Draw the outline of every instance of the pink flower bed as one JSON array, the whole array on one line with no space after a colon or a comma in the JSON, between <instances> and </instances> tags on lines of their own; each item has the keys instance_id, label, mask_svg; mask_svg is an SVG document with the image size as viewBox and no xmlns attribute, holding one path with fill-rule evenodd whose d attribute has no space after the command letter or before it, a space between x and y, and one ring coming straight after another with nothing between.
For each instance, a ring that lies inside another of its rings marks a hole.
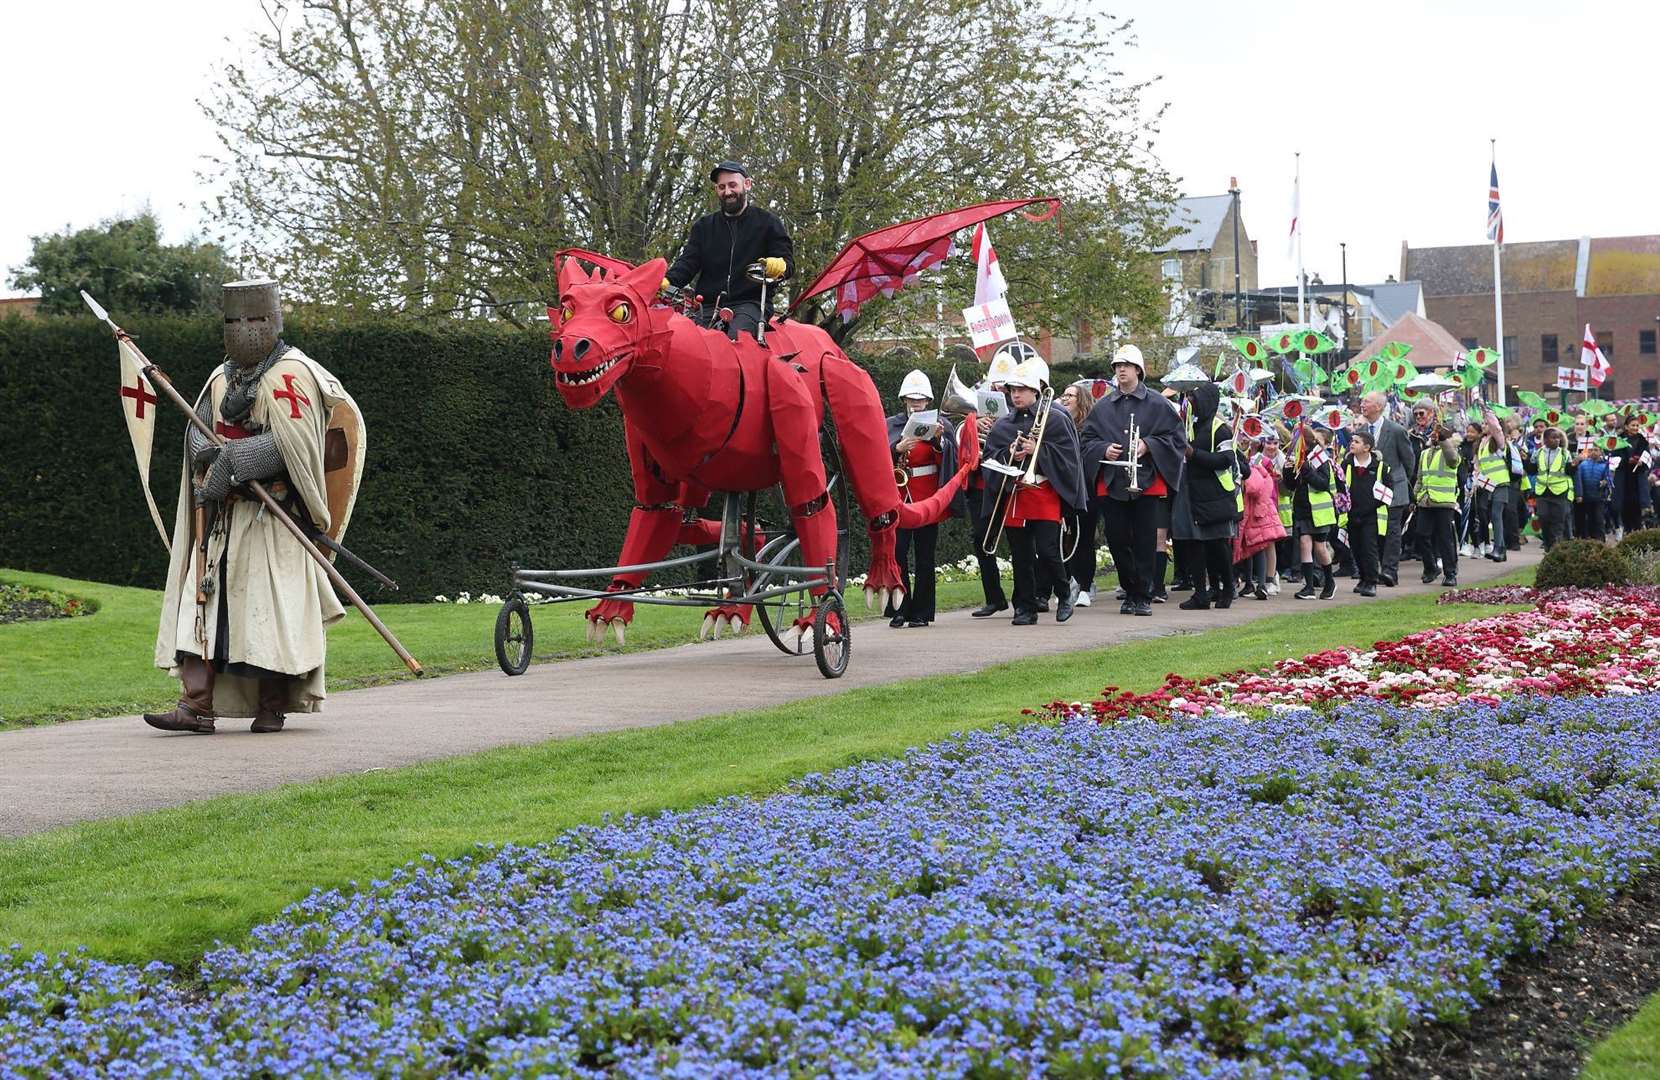
<instances>
[{"instance_id":1,"label":"pink flower bed","mask_svg":"<svg viewBox=\"0 0 1660 1080\"><path fill-rule=\"evenodd\" d=\"M1543 599L1563 601L1577 599L1595 599L1599 602L1640 602L1652 605L1660 604L1660 586L1632 586L1593 588L1563 587L1542 590L1521 584L1445 591L1438 597L1438 603L1493 604L1497 605L1534 604Z\"/></svg>"},{"instance_id":2,"label":"pink flower bed","mask_svg":"<svg viewBox=\"0 0 1660 1080\"><path fill-rule=\"evenodd\" d=\"M1541 597L1535 610L1499 615L1418 632L1396 641L1375 643L1371 649L1337 648L1279 662L1264 671L1241 671L1195 680L1171 673L1157 690L1140 694L1109 685L1093 702L1051 703L1042 710L1048 716L1109 722L1132 716L1164 717L1215 712L1242 714L1301 708L1329 709L1360 698L1435 710L1463 703L1494 704L1518 693L1554 697L1639 694L1660 686L1660 608L1654 588L1602 590L1552 590ZM1504 603L1518 602L1517 593L1496 589L1484 591L1502 594Z\"/></svg>"}]
</instances>

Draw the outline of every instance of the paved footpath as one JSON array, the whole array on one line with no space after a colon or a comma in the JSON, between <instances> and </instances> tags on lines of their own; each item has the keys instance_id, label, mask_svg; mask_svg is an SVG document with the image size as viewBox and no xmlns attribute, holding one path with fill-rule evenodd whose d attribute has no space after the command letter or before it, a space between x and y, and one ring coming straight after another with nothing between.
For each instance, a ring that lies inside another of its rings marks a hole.
<instances>
[{"instance_id":1,"label":"paved footpath","mask_svg":"<svg viewBox=\"0 0 1660 1080\"><path fill-rule=\"evenodd\" d=\"M321 714L291 718L281 736L253 736L244 722L223 721L214 737L156 733L136 717L94 719L0 733L0 836L19 836L67 823L120 816L229 793L258 791L339 774L391 768L505 746L686 720L754 706L829 694L931 674L967 673L1013 659L1102 647L1141 639L1243 624L1266 616L1370 602L1352 594L1353 580L1340 578L1332 601L1295 601L1288 590L1268 601L1238 600L1228 611L1182 612L1174 603L1155 606L1153 619L1120 616L1110 596L1061 625L1044 616L1036 627L1010 628L1006 614L989 620L972 620L966 611L947 613L928 630L891 629L878 620L856 624L848 672L839 680L823 680L810 657L787 659L756 629L739 638L633 653L535 665L523 676L509 678L496 669L333 694ZM1532 544L1503 564L1461 559L1461 583L1470 586L1536 563L1541 549ZM1380 599L1443 590L1420 584L1418 564L1406 563L1401 588L1380 590Z\"/></svg>"}]
</instances>

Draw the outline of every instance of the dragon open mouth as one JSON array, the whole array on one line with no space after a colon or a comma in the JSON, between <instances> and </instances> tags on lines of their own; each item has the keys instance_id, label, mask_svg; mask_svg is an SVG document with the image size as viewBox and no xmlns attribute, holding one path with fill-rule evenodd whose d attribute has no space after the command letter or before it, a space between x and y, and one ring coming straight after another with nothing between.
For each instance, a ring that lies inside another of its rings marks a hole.
<instances>
[{"instance_id":1,"label":"dragon open mouth","mask_svg":"<svg viewBox=\"0 0 1660 1080\"><path fill-rule=\"evenodd\" d=\"M582 386L592 383L600 378L627 356L624 354L613 357L596 367L576 372L556 371L556 382L562 386Z\"/></svg>"}]
</instances>

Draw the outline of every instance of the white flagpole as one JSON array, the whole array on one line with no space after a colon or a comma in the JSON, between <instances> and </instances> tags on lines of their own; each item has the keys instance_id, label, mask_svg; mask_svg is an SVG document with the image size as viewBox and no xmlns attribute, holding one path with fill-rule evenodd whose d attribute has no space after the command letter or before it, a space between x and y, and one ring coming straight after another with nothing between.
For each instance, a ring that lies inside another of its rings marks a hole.
<instances>
[{"instance_id":1,"label":"white flagpole","mask_svg":"<svg viewBox=\"0 0 1660 1080\"><path fill-rule=\"evenodd\" d=\"M1496 230L1493 240L1493 271L1496 339L1494 344L1499 353L1497 366L1498 402L1502 405L1508 404L1506 393L1506 379L1502 308L1501 245L1498 233ZM1496 139L1490 140L1491 163L1496 170Z\"/></svg>"},{"instance_id":2,"label":"white flagpole","mask_svg":"<svg viewBox=\"0 0 1660 1080\"><path fill-rule=\"evenodd\" d=\"M1300 204L1300 152L1297 152L1294 180L1294 201L1296 209L1295 231L1298 297L1298 324L1306 327L1306 308L1305 285Z\"/></svg>"}]
</instances>

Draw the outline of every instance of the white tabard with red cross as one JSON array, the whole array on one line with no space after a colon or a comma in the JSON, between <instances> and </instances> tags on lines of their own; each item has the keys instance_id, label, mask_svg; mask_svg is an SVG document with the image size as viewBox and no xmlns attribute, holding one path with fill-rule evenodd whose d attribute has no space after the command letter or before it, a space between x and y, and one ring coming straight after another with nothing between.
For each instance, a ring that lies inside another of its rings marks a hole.
<instances>
[{"instance_id":1,"label":"white tabard with red cross","mask_svg":"<svg viewBox=\"0 0 1660 1080\"><path fill-rule=\"evenodd\" d=\"M345 611L322 569L284 527L254 499L232 499L210 535L208 562L217 578L216 600L208 605L205 632L212 658L296 676L286 712L317 712L323 697L324 628L343 617ZM292 348L263 375L251 409L241 428L250 433L272 432L284 462L284 476L267 483L274 496L289 488L320 530L330 525L323 463L328 408L311 361ZM158 666L174 668L177 653L200 653L195 626L195 571L188 538L189 482L185 478L155 658ZM258 703L258 681L222 673L214 683L214 707L219 716L255 716ZM220 407L225 387L223 372L216 372L203 392L211 395L215 420L224 427ZM226 632L223 656L216 653L219 636L219 592L225 599Z\"/></svg>"}]
</instances>

